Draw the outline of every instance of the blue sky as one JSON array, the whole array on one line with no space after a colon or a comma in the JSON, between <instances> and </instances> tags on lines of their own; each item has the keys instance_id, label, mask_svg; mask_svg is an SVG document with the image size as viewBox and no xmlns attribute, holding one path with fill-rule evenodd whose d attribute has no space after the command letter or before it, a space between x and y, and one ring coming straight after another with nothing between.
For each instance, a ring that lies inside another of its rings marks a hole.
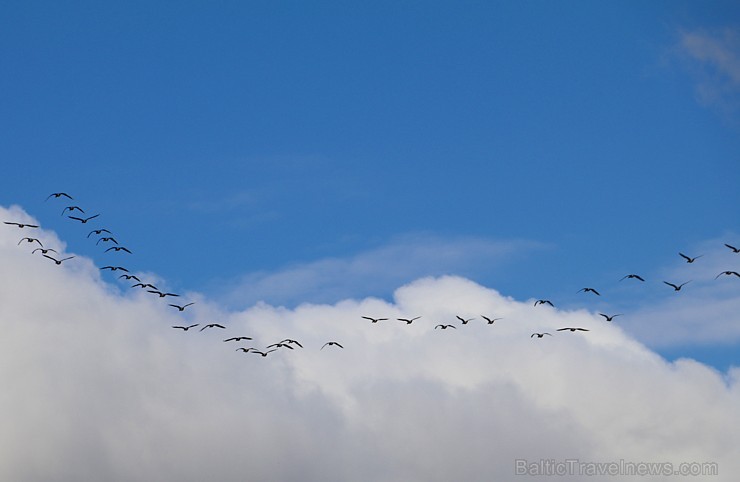
<instances>
[{"instance_id":1,"label":"blue sky","mask_svg":"<svg viewBox=\"0 0 740 482\"><path fill-rule=\"evenodd\" d=\"M0 203L19 204L60 232L71 247L102 259L77 239L44 198L50 191L69 191L84 208L103 213L101 220L136 252L136 268L158 273L176 287L218 293L242 279L332 259L350 259L403 245L413 252L413 242L461 246L459 256L448 262L432 255L383 277L380 269L336 294L262 293L267 302L295 304L304 301L334 302L341 296L389 296L399 284L423 275L460 274L519 298L548 296L568 299L584 284L604 285L626 271L648 272L681 260L675 256L710 238L740 244L737 225L740 131L737 72L688 47L687 35L716 40L727 49L737 48L738 7L732 2L489 2L224 2L216 6L200 2L74 3L36 2L5 7L0 54L7 75L1 78L5 171ZM468 242L508 244L506 258L464 248Z\"/></svg>"},{"instance_id":2,"label":"blue sky","mask_svg":"<svg viewBox=\"0 0 740 482\"><path fill-rule=\"evenodd\" d=\"M724 475L734 473L722 447L740 448L732 433L717 447L705 441L738 422L739 280L716 273L740 269L740 257L722 244L740 245L738 218L740 166L740 4L732 1L571 2L267 2L33 2L5 4L0 19L0 159L0 212L9 219L34 219L42 225L44 241L77 258L57 269L23 254L12 226L0 233L0 316L9 325L0 345L0 361L13 388L37 400L60 400L60 412L83 404L91 415L78 431L43 423L50 457L77 450L55 442L78 436L80 449L62 460L87 460L103 446L113 454L89 473L65 472L56 480L155 480L164 472L177 480L204 480L208 465L191 467L199 434L213 421L212 441L224 434L225 453L242 442L240 430L280 438L261 423L287 424L304 436L287 453L267 447L256 473L269 478L271 461L314 454L298 463L308 476L282 472L282 480L345 480L358 465L369 480L450 480L456 468L480 475L490 456L474 450L488 441L481 433L453 465L431 468L426 444L479 422L460 413L449 426L428 424L436 409L461 403L477 414L494 402L515 415L481 420L482 426L514 437L501 447L504 481L512 457L615 457L721 461ZM282 359L245 375L217 338L172 338L176 315L95 267L117 263L197 302L184 319L201 323L220 318L267 341L295 335L319 345L337 335L350 347L340 368L315 353ZM453 321L455 313L478 317L483 310L500 311L523 327L500 327L501 338L477 325L441 345L440 331L347 326L364 314L399 316L424 313L424 320ZM530 342L529 330L554 329L563 322L600 323L599 312L624 314L582 338L557 337L552 353ZM383 430L394 431L398 403L420 409L402 421L419 431L408 460L400 460ZM180 443L167 455L170 467L125 465L127 446L164 447L157 437ZM0 469L6 480L49 480L45 467L19 453ZM57 410L26 405L21 396L0 401L1 413L18 413L18 432ZM342 446L346 469L328 477L335 455L324 453L308 434L336 422L322 446ZM213 404L232 416L251 406L253 426L224 426L203 408ZM87 232L105 226L132 254L106 253ZM93 427L119 434L127 419L153 426L158 436L121 435L121 445ZM696 421L690 438L668 419L656 436L640 428L663 416ZM84 227L60 214L71 203L100 216ZM121 409L120 418L95 418L101 402ZM36 447L36 440L0 439L0 448ZM170 424L171 413L204 421L201 426ZM265 387L257 393L240 393L225 380ZM126 405L108 395L120 392L148 403ZM90 380L122 380L102 394ZM668 408L653 388L686 403ZM45 197L60 190L74 195L74 203ZM553 300L556 309L531 307L539 297ZM607 437L599 435L614 419L625 422ZM691 281L680 294L661 283ZM627 273L640 273L647 282L619 281ZM726 418L694 419L696 413L716 413ZM604 408L592 417L579 403ZM677 253L703 256L689 265ZM550 420L565 413L568 429ZM12 378L13 369L28 372L26 380ZM603 296L577 292L594 286ZM511 420L531 420L526 427L511 425ZM363 453L375 448L378 464ZM240 480L238 470L220 480ZM366 428L366 414L380 429ZM53 382L70 376L68 388ZM109 314L112 329L99 325Z\"/></svg>"}]
</instances>

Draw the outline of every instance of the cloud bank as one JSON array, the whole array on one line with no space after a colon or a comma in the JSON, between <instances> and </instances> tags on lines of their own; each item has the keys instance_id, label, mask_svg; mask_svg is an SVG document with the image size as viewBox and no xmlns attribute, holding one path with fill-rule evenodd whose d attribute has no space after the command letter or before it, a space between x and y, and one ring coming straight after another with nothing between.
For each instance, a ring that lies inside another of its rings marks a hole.
<instances>
[{"instance_id":1,"label":"cloud bank","mask_svg":"<svg viewBox=\"0 0 740 482\"><path fill-rule=\"evenodd\" d=\"M193 292L182 296L199 302L181 314L143 291L119 287L81 254L59 266L16 242L27 233L4 225L0 231L0 317L4 327L0 342L0 423L0 480L44 481L131 480L187 481L220 480L353 481L550 480L554 477L515 475L515 461L648 462L716 462L719 475L708 477L653 476L650 480L734 480L740 467L736 455L740 449L740 370L734 368L723 374L690 359L668 363L620 328L585 310L565 311L511 298L458 276L419 278L396 289L391 300L349 299L331 304L302 304L290 309L260 303L243 310L230 310ZM249 344L261 348L289 337L301 342L305 348L280 349L264 357L239 352L224 338L243 335L255 338ZM227 329L182 332L170 326L185 323L222 323ZM64 246L52 232L38 230L34 235L63 252ZM0 209L2 220L31 219L18 208ZM585 327L589 332L555 332L563 326ZM455 323L458 329L434 330L436 323ZM492 325L484 324L480 315L503 317ZM553 337L530 338L531 332L553 332ZM361 316L391 318L373 325ZM320 347L329 340L340 342L346 348ZM422 317L408 325L395 319L410 316ZM462 327L454 316L477 319ZM567 480L595 480L575 472ZM605 480L632 480L636 477L615 475Z\"/></svg>"}]
</instances>

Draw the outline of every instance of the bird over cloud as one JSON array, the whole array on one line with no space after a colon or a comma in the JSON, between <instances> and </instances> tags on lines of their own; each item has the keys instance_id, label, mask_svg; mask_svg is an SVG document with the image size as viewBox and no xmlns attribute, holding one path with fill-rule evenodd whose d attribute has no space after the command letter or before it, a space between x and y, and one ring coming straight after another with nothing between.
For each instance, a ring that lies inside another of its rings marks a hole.
<instances>
[{"instance_id":1,"label":"bird over cloud","mask_svg":"<svg viewBox=\"0 0 740 482\"><path fill-rule=\"evenodd\" d=\"M450 276L421 278L397 288L392 301L368 298L321 305L303 304L291 310L261 303L233 312L201 296L192 319L140 290L114 291L91 261L79 254L59 267L19 248L17 229L0 230L0 307L5 333L0 339L0 363L4 376L0 480L163 480L226 480L309 480L402 480L412 473L415 480L513 480L514 460L577 459L582 461L715 462L720 474L710 480L731 481L740 468L735 455L740 449L735 428L740 425L740 368L723 373L687 358L670 363L636 340L617 323L605 323L602 315L584 310L540 309L531 300L515 300L464 278ZM501 313L507 323L469 323L443 335L434 326L455 320L457 309L472 313ZM223 335L248 338L259 348L224 346L223 337L184 328L209 319L223 320ZM420 317L413 323L368 323L367 313L395 318ZM304 349L266 349L270 344L285 345L299 340ZM556 331L564 326L588 329L575 334ZM42 229L36 232L44 240L55 235ZM554 333L539 341L532 333ZM568 480L592 480L577 473ZM264 355L245 357L239 350Z\"/></svg>"}]
</instances>

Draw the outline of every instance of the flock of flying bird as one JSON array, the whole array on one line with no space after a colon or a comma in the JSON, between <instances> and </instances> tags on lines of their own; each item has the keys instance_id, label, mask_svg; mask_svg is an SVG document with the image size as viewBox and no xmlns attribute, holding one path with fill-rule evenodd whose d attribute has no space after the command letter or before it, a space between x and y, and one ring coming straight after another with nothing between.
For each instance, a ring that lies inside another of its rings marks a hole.
<instances>
[{"instance_id":1,"label":"flock of flying bird","mask_svg":"<svg viewBox=\"0 0 740 482\"><path fill-rule=\"evenodd\" d=\"M118 279L137 282L130 287L143 289L161 299L180 298L179 294L159 290L154 284L143 281L124 267L116 265L105 265L101 270L114 272L122 271ZM102 244L107 247L104 252L133 254L131 250L119 244L112 232L105 228L90 230L86 237L99 236L94 245ZM52 261L57 265L74 258L74 256L59 258L48 253L60 254L55 250L44 246L40 239L27 235L19 240L18 245L29 244L34 246L32 253L40 252L42 256ZM293 350L295 346L303 348L302 344L292 339L284 339L278 342L268 345L263 350L252 347L239 347L235 351L258 354L264 357L279 349ZM68 205L62 210L61 215L83 224L99 217L100 213L90 216L78 205ZM195 324L186 325L175 325L171 328L185 332L201 325L200 332L208 329L227 329L219 323ZM39 228L39 225L4 220L4 224L20 228ZM73 197L64 192L56 192L49 195L45 201L64 198L73 201ZM556 329L562 332L586 332L591 330L586 328L569 326ZM663 281L663 283L678 293L690 280L679 284ZM632 273L624 276L618 281L629 280L645 282L644 278L637 274ZM171 307L181 312L196 302L189 302L184 304L167 303ZM228 342L252 341L250 336L236 336L222 340ZM703 255L691 256L678 252L688 265L693 263ZM729 270L718 273L715 280L722 276L734 276L740 278L740 272ZM601 296L600 292L591 287L583 287L577 293L591 293L596 296ZM621 313L613 314L597 313L609 323L616 317L624 315ZM326 341L319 350L333 346L344 348L338 341ZM539 339L553 335L548 332L534 332L529 337ZM534 306L543 305L555 306L549 299L539 299L534 302ZM433 329L458 329L454 324L437 324ZM377 318L369 316L361 316L372 323L389 320L389 318ZM417 316L412 318L398 318L395 320L410 324L422 317ZM503 319L481 315L489 326L497 321ZM463 326L476 318L465 318L456 314L457 319ZM740 248L725 243L726 247L736 254L740 253Z\"/></svg>"}]
</instances>

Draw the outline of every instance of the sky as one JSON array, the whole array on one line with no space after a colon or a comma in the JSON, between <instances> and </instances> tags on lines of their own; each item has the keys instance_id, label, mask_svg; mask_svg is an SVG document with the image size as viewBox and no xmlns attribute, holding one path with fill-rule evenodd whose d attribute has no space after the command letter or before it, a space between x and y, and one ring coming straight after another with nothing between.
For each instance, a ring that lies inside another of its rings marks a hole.
<instances>
[{"instance_id":1,"label":"sky","mask_svg":"<svg viewBox=\"0 0 740 482\"><path fill-rule=\"evenodd\" d=\"M739 402L740 280L740 256L725 245L740 247L737 181L740 171L740 6L731 1L572 2L69 2L36 1L7 4L0 19L0 159L0 221L38 224L39 229L0 224L0 316L5 328L0 349L2 427L1 480L242 480L246 472L252 480L517 480L515 460L717 462L719 474L702 480L729 480L737 470ZM250 336L258 349L290 337L305 345L260 355L237 352L230 336ZM118 265L175 297L158 298L101 267ZM75 256L57 265L20 238L37 237L56 259ZM105 251L114 245L89 231L104 228L132 253ZM71 205L97 217L84 224L68 218ZM556 332L564 326L585 327L589 332ZM194 302L182 313L167 305ZM554 306L532 306L538 298L551 300ZM663 282L688 283L677 292ZM396 317L422 317L407 326ZM488 326L481 315L504 318ZM373 324L361 316L390 318ZM47 198L58 191L75 198ZM199 330L210 322L227 327ZM476 319L463 326L455 316ZM634 272L646 281L622 278Z\"/></svg>"}]
</instances>

